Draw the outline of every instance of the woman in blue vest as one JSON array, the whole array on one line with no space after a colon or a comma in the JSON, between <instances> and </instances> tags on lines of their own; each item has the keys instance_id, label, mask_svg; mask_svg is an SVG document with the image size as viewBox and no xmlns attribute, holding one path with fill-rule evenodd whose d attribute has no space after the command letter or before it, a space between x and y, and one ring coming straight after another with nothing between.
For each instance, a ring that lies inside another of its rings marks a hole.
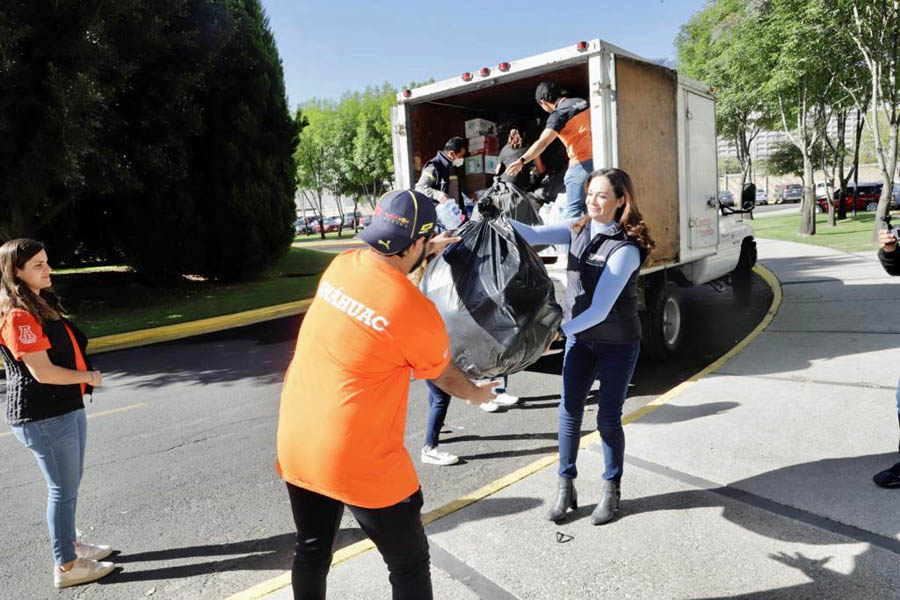
<instances>
[{"instance_id":1,"label":"woman in blue vest","mask_svg":"<svg viewBox=\"0 0 900 600\"><path fill-rule=\"evenodd\" d=\"M569 244L565 311L566 321L562 327L566 340L563 368L563 388L559 414L559 479L556 499L547 517L556 523L564 519L569 508L577 509L577 494L573 483L577 473L576 464L582 419L587 396L594 381L599 378L601 383L597 420L605 461L601 495L591 517L592 524L598 525L613 520L619 506L625 442L621 419L625 397L638 357L641 333L638 315L637 283L640 266L655 245L638 210L630 177L620 169L598 169L587 178L586 216L555 225L531 227L511 220L516 230L532 245Z\"/></svg>"}]
</instances>

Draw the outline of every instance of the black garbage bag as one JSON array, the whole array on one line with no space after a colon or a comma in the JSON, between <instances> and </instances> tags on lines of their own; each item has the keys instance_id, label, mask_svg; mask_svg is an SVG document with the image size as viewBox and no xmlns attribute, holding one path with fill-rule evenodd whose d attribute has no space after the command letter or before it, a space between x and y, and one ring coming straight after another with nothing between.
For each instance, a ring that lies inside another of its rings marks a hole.
<instances>
[{"instance_id":1,"label":"black garbage bag","mask_svg":"<svg viewBox=\"0 0 900 600\"><path fill-rule=\"evenodd\" d=\"M463 240L447 247L441 255L430 262L420 285L422 292L435 304L443 319L450 337L452 361L471 378L491 378L520 371L537 361L553 339L562 319L562 309L555 301L553 284L538 256L503 217L487 218L467 222L456 232Z\"/></svg>"},{"instance_id":2,"label":"black garbage bag","mask_svg":"<svg viewBox=\"0 0 900 600\"><path fill-rule=\"evenodd\" d=\"M535 203L525 191L513 184L498 178L486 192L478 197L479 201L472 216L473 221L479 219L484 213L484 208L488 203L496 207L500 215L528 225L542 225L543 222L538 213ZM495 211L490 211L490 216L496 215Z\"/></svg>"}]
</instances>

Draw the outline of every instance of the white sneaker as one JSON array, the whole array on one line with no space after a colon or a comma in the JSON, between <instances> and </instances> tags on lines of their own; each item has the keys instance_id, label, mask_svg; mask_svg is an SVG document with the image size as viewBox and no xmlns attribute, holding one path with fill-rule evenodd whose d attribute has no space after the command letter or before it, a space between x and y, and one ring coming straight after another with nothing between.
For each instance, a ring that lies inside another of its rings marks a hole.
<instances>
[{"instance_id":1,"label":"white sneaker","mask_svg":"<svg viewBox=\"0 0 900 600\"><path fill-rule=\"evenodd\" d=\"M61 571L58 566L54 566L54 586L58 589L90 582L95 581L109 574L115 569L115 564L108 562L99 562L92 560L81 558L76 559L72 568L68 571Z\"/></svg>"},{"instance_id":2,"label":"white sneaker","mask_svg":"<svg viewBox=\"0 0 900 600\"><path fill-rule=\"evenodd\" d=\"M441 450L437 447L430 447L426 446L422 448L421 457L421 461L424 463L445 466L451 465L456 463L460 460L457 456Z\"/></svg>"},{"instance_id":3,"label":"white sneaker","mask_svg":"<svg viewBox=\"0 0 900 600\"><path fill-rule=\"evenodd\" d=\"M501 406L510 406L518 404L520 399L505 392L497 395L493 402L494 403Z\"/></svg>"},{"instance_id":4,"label":"white sneaker","mask_svg":"<svg viewBox=\"0 0 900 600\"><path fill-rule=\"evenodd\" d=\"M78 557L95 561L99 561L107 557L113 552L113 548L108 545L96 545L77 542L75 544L75 552Z\"/></svg>"},{"instance_id":5,"label":"white sneaker","mask_svg":"<svg viewBox=\"0 0 900 600\"><path fill-rule=\"evenodd\" d=\"M490 401L479 405L482 410L490 413L497 412L501 407L494 401Z\"/></svg>"}]
</instances>

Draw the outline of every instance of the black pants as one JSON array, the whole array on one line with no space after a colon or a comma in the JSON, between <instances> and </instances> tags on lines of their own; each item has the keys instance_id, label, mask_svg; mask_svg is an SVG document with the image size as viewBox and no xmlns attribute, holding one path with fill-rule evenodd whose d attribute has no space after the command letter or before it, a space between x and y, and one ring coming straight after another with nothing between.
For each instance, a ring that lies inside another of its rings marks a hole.
<instances>
[{"instance_id":1,"label":"black pants","mask_svg":"<svg viewBox=\"0 0 900 600\"><path fill-rule=\"evenodd\" d=\"M394 600L429 600L433 598L431 583L428 544L420 518L423 497L420 490L408 498L392 506L376 509L348 506L362 529L379 550L389 570ZM298 532L292 574L292 585L295 600L320 600L326 598L326 579L332 559L334 541L339 527L344 507L342 502L287 483L294 521Z\"/></svg>"}]
</instances>

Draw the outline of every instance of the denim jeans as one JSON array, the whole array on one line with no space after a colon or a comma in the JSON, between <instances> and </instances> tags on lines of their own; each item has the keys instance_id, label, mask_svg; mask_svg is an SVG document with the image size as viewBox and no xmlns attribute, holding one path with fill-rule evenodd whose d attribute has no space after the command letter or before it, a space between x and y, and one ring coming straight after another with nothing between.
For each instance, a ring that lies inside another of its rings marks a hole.
<instances>
[{"instance_id":1,"label":"denim jeans","mask_svg":"<svg viewBox=\"0 0 900 600\"><path fill-rule=\"evenodd\" d=\"M437 447L439 443L440 430L442 429L452 396L442 390L429 380L426 380L426 384L429 390L429 404L430 408L425 439L425 446L432 447Z\"/></svg>"},{"instance_id":2,"label":"denim jeans","mask_svg":"<svg viewBox=\"0 0 900 600\"><path fill-rule=\"evenodd\" d=\"M87 424L83 408L63 415L12 426L14 436L34 454L47 483L48 491L46 515L55 561L58 566L75 561L75 521L78 490L83 471Z\"/></svg>"},{"instance_id":3,"label":"denim jeans","mask_svg":"<svg viewBox=\"0 0 900 600\"><path fill-rule=\"evenodd\" d=\"M420 489L409 497L391 506L376 509L348 506L363 531L373 542L387 564L393 600L431 600L433 596L430 575L429 547L420 516L424 500ZM287 483L294 521L297 529L296 551L292 571L292 587L295 600L323 600L326 596L326 579L332 560L334 543L345 505L339 501Z\"/></svg>"},{"instance_id":4,"label":"denim jeans","mask_svg":"<svg viewBox=\"0 0 900 600\"><path fill-rule=\"evenodd\" d=\"M593 164L592 159L584 162L569 166L564 177L567 199L565 216L568 218L575 217L579 217L585 214L586 210L586 194L585 183L588 177L593 170Z\"/></svg>"},{"instance_id":5,"label":"denim jeans","mask_svg":"<svg viewBox=\"0 0 900 600\"><path fill-rule=\"evenodd\" d=\"M639 342L623 344L585 341L567 337L563 367L563 391L559 411L559 476L574 479L577 475L576 463L579 445L582 420L587 395L594 381L600 378L600 390L597 414L597 428L601 436L605 465L603 478L618 483L621 479L623 469L625 441L621 420L623 405L639 354Z\"/></svg>"}]
</instances>

